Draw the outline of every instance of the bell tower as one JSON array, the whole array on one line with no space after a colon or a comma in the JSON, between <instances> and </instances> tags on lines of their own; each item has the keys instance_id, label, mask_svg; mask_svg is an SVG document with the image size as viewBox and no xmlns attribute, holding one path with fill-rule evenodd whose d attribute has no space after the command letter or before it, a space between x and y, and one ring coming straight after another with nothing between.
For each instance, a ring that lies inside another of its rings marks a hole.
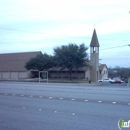
<instances>
[{"instance_id":1,"label":"bell tower","mask_svg":"<svg viewBox=\"0 0 130 130\"><path fill-rule=\"evenodd\" d=\"M98 40L96 32L96 31L94 28L93 34L90 45L90 63L91 67L90 72L90 80L93 82L97 82L99 78L99 45L100 47Z\"/></svg>"}]
</instances>

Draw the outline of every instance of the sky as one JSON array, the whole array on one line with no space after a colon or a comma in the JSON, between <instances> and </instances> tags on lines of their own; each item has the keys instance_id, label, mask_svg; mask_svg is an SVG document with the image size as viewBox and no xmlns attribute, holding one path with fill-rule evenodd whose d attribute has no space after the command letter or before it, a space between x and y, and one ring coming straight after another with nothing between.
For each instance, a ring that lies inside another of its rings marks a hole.
<instances>
[{"instance_id":1,"label":"sky","mask_svg":"<svg viewBox=\"0 0 130 130\"><path fill-rule=\"evenodd\" d=\"M130 43L130 0L0 0L0 54L5 53L26 52L37 51L41 51L48 54L53 55L53 49L58 46L64 45L68 45L70 43L80 44L84 43L88 48L87 52L89 55L90 51L89 48L94 28L95 28L97 33L98 39L100 46L100 63L105 64L109 67L114 67L118 66L123 67L130 67L130 46L128 46Z\"/></svg>"}]
</instances>

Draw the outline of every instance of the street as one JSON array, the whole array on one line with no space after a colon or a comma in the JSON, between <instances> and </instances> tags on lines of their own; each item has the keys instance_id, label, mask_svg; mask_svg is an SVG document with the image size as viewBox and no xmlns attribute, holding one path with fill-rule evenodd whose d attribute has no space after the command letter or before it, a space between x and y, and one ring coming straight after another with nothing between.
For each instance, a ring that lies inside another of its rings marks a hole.
<instances>
[{"instance_id":1,"label":"street","mask_svg":"<svg viewBox=\"0 0 130 130\"><path fill-rule=\"evenodd\" d=\"M130 120L130 87L127 87L126 84L111 84L93 85L77 84L47 83L22 83L16 82L18 83L8 82L0 82L0 129L3 130L119 130L118 125L118 120L123 119L126 121Z\"/></svg>"}]
</instances>

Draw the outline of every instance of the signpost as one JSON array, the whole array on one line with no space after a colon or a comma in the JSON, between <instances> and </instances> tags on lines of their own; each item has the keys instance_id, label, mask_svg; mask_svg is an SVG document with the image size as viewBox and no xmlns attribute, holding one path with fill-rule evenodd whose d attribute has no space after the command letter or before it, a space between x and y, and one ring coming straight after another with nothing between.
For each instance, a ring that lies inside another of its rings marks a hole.
<instances>
[{"instance_id":1,"label":"signpost","mask_svg":"<svg viewBox=\"0 0 130 130\"><path fill-rule=\"evenodd\" d=\"M39 83L42 81L47 81L48 84L48 71L39 71Z\"/></svg>"}]
</instances>

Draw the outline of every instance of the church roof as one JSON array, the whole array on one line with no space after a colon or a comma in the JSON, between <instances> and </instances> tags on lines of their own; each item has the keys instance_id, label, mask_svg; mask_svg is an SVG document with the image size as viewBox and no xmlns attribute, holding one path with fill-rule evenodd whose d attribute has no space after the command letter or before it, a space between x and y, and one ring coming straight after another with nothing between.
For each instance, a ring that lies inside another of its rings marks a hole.
<instances>
[{"instance_id":1,"label":"church roof","mask_svg":"<svg viewBox=\"0 0 130 130\"><path fill-rule=\"evenodd\" d=\"M99 47L100 46L98 40L96 32L96 30L94 28L92 39L91 40L90 47Z\"/></svg>"}]
</instances>

